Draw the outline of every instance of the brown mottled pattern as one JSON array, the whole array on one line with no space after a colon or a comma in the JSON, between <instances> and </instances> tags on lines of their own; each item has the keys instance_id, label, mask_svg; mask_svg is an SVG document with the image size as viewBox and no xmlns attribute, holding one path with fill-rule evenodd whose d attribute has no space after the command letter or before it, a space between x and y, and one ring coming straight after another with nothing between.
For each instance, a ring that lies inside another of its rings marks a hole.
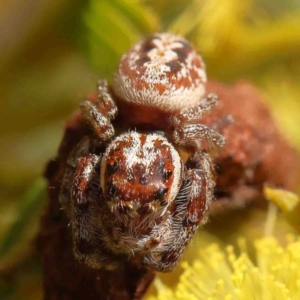
<instances>
[{"instance_id":1,"label":"brown mottled pattern","mask_svg":"<svg viewBox=\"0 0 300 300\"><path fill-rule=\"evenodd\" d=\"M74 187L72 192L75 193L76 197L76 199L80 199L81 202L82 200L83 202L84 198L88 184L88 178L86 178L83 171L90 162L90 157L83 157L78 161L78 165L76 171L76 175L74 179Z\"/></svg>"},{"instance_id":2,"label":"brown mottled pattern","mask_svg":"<svg viewBox=\"0 0 300 300\"><path fill-rule=\"evenodd\" d=\"M144 103L151 106L161 105L161 110L172 110L165 101L175 104L176 107L183 107L182 100L183 102L185 97L192 98L191 105L200 100L204 93L206 80L205 65L201 57L189 43L184 38L171 34L164 33L160 34L156 34L138 43L129 50L122 58L115 76L114 89L115 93L129 103ZM179 89L183 98L175 99ZM192 97L190 93L195 93Z\"/></svg>"},{"instance_id":3,"label":"brown mottled pattern","mask_svg":"<svg viewBox=\"0 0 300 300\"><path fill-rule=\"evenodd\" d=\"M197 73L197 69L205 69L202 59L188 42L183 39L179 39L174 41L166 39L165 42L163 39L164 46L170 47L177 55L177 59L168 61L165 62L165 65L170 67L170 71L163 73L169 80L169 86L158 83L154 84L154 89L158 90L161 95L168 89L174 87L177 89L181 87L192 88L198 81L202 82L202 77ZM155 40L161 40L160 35L155 35L150 37L134 47L125 55L123 57L120 63L119 68L123 75L127 77L131 82L133 89L140 90L150 87L148 83L140 79L144 75L149 76L153 70L160 68L157 61L151 61L151 58L148 56L150 51L157 46L152 42ZM186 76L180 79L177 73L184 68L186 70L187 74L191 76L191 80ZM187 68L187 59L189 54L194 55L191 63L192 68ZM132 66L129 59L131 56L135 56L136 60ZM182 44L182 48L175 45L179 43ZM168 50L167 47L162 51ZM163 51L161 57L165 54ZM172 43L174 43L174 47L172 47Z\"/></svg>"},{"instance_id":4,"label":"brown mottled pattern","mask_svg":"<svg viewBox=\"0 0 300 300\"><path fill-rule=\"evenodd\" d=\"M131 150L133 141L128 139L124 139L116 142L116 147L110 150L106 155L106 168L104 172L105 184L105 192L111 197L119 199L121 206L126 207L126 201L136 200L141 204L146 204L156 200L168 200L170 187L173 183L174 178L173 174L174 170L170 149L167 145L163 145L162 141L158 140L152 145L155 158L152 165L148 166L140 162L133 164L132 168L129 168L128 159L124 153L125 150ZM144 146L146 139L146 134L142 134L140 137L141 145ZM141 150L138 158L145 159L144 155Z\"/></svg>"},{"instance_id":5,"label":"brown mottled pattern","mask_svg":"<svg viewBox=\"0 0 300 300\"><path fill-rule=\"evenodd\" d=\"M187 208L188 212L188 219L187 221L188 225L194 225L194 224L198 225L201 221L204 216L207 209L206 208L207 201L210 197L209 193L212 191L208 191L207 183L206 179L207 180L206 176L198 174L194 174L194 175L197 179L197 181L199 185L199 189L201 192L197 194L197 196L192 199L191 198Z\"/></svg>"},{"instance_id":6,"label":"brown mottled pattern","mask_svg":"<svg viewBox=\"0 0 300 300\"><path fill-rule=\"evenodd\" d=\"M162 257L161 261L166 264L171 264L177 262L179 258L180 254L177 250L172 250L170 251L165 253Z\"/></svg>"}]
</instances>

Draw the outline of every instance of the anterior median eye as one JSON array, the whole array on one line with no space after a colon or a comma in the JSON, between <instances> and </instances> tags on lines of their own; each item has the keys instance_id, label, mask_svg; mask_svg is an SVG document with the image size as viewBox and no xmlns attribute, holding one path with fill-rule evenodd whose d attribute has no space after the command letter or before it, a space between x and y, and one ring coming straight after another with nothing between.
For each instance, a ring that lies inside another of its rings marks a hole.
<instances>
[{"instance_id":1,"label":"anterior median eye","mask_svg":"<svg viewBox=\"0 0 300 300\"><path fill-rule=\"evenodd\" d=\"M106 166L107 174L109 176L113 174L118 170L118 166L117 162L114 162L113 165L109 164Z\"/></svg>"},{"instance_id":2,"label":"anterior median eye","mask_svg":"<svg viewBox=\"0 0 300 300\"><path fill-rule=\"evenodd\" d=\"M168 191L168 188L160 188L154 193L153 197L154 195L154 199L161 200L163 200L165 196Z\"/></svg>"},{"instance_id":3,"label":"anterior median eye","mask_svg":"<svg viewBox=\"0 0 300 300\"><path fill-rule=\"evenodd\" d=\"M163 179L166 181L171 177L173 173L172 170L165 170L164 174L163 175Z\"/></svg>"}]
</instances>

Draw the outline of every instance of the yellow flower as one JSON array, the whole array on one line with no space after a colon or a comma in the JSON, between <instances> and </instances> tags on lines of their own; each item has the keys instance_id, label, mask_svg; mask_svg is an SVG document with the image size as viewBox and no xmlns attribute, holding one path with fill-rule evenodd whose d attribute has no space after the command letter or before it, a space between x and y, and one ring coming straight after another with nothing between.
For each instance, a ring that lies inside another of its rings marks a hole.
<instances>
[{"instance_id":1,"label":"yellow flower","mask_svg":"<svg viewBox=\"0 0 300 300\"><path fill-rule=\"evenodd\" d=\"M212 244L197 252L199 256L191 265L184 260L181 264L184 270L179 279L179 281L175 287L169 287L159 278L155 280L156 295L146 297L147 300L213 300L256 300L260 299L265 300L300 300L300 243L299 238L288 236L288 245L285 247L280 246L277 240L271 237L264 238L254 241L255 253L255 263L250 259L248 251L243 240L238 241L240 250L238 255L236 255L233 247L229 245L223 252L217 244Z\"/></svg>"},{"instance_id":2,"label":"yellow flower","mask_svg":"<svg viewBox=\"0 0 300 300\"><path fill-rule=\"evenodd\" d=\"M286 246L282 246L276 238L271 236L253 240L247 249L245 237L237 240L237 250L232 246L223 247L215 236L215 242L208 241L207 236L202 234L201 243L197 236L191 251L194 260L190 262L183 260L180 265L182 271L177 283L170 282L171 275L168 281L166 275L160 275L154 282L154 291L144 299L149 300L274 300L300 300L300 240L298 234L288 234L286 241ZM266 197L271 201L264 228L265 234L270 235L274 231L277 212L275 204L280 208L287 221L299 230L299 204L300 200L298 196L286 191L266 187L264 191ZM178 274L178 268L174 275Z\"/></svg>"},{"instance_id":3,"label":"yellow flower","mask_svg":"<svg viewBox=\"0 0 300 300\"><path fill-rule=\"evenodd\" d=\"M267 186L265 186L264 190L264 194L266 198L270 200L271 203L273 203L281 210L285 217L288 222L300 233L300 197L296 194L285 190L272 188Z\"/></svg>"}]
</instances>

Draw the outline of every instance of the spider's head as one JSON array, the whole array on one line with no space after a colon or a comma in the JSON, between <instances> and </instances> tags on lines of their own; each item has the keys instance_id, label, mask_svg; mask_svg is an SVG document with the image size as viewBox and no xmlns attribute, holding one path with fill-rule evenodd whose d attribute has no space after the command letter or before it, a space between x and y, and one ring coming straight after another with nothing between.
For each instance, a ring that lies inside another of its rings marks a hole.
<instances>
[{"instance_id":1,"label":"spider's head","mask_svg":"<svg viewBox=\"0 0 300 300\"><path fill-rule=\"evenodd\" d=\"M142 134L135 132L129 132L119 136L112 141L107 148L101 160L101 186L112 212L123 214L141 215L153 212L160 212L169 204L174 200L177 195L182 182L182 163L179 154L172 145L162 136L158 134Z\"/></svg>"}]
</instances>

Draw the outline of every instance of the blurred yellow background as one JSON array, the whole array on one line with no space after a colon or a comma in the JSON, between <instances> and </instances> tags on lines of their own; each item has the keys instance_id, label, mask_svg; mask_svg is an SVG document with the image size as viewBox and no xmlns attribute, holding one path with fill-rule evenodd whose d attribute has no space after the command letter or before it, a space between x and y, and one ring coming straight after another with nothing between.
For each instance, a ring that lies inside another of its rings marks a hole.
<instances>
[{"instance_id":1,"label":"blurred yellow background","mask_svg":"<svg viewBox=\"0 0 300 300\"><path fill-rule=\"evenodd\" d=\"M231 83L241 78L251 80L263 93L279 123L280 130L294 146L300 148L300 0L276 0L164 0L160 1L124 0L70 0L66 1L40 0L2 0L0 4L0 72L1 103L0 116L0 188L0 240L4 240L5 247L0 245L0 299L41 299L40 267L29 242L37 231L39 215L45 202L43 191L44 183L36 180L42 173L46 162L55 155L63 133L62 128L64 122L85 96L95 91L97 79L101 77L111 79L118 60L124 51L142 37L156 31L171 31L185 36L193 42L205 59L209 78ZM7 233L17 222L17 226L7 239ZM22 196L29 189L29 194Z\"/></svg>"}]
</instances>

